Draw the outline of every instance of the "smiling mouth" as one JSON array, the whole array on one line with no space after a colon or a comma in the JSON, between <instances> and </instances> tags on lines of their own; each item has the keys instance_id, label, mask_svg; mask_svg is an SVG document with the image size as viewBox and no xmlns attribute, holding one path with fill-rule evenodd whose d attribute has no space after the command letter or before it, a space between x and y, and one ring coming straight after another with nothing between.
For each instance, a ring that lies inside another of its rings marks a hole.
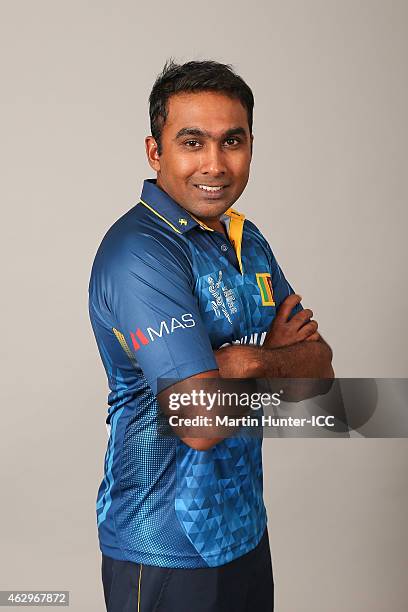
<instances>
[{"instance_id":1,"label":"smiling mouth","mask_svg":"<svg viewBox=\"0 0 408 612\"><path fill-rule=\"evenodd\" d=\"M213 186L202 184L197 184L194 186L201 190L208 193L219 193L229 185L217 185Z\"/></svg>"}]
</instances>

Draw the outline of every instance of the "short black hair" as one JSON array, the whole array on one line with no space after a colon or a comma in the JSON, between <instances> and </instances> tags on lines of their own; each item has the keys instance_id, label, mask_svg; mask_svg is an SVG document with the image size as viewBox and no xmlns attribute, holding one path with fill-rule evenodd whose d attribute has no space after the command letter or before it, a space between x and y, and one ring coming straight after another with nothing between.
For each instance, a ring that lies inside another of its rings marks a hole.
<instances>
[{"instance_id":1,"label":"short black hair","mask_svg":"<svg viewBox=\"0 0 408 612\"><path fill-rule=\"evenodd\" d=\"M249 130L252 135L254 97L250 88L240 76L236 73L231 65L211 60L190 61L183 64L176 64L171 57L166 62L162 71L156 79L149 97L149 109L151 133L158 145L158 154L161 155L161 139L162 129L167 117L167 103L171 95L184 92L216 91L239 100L247 111Z\"/></svg>"}]
</instances>

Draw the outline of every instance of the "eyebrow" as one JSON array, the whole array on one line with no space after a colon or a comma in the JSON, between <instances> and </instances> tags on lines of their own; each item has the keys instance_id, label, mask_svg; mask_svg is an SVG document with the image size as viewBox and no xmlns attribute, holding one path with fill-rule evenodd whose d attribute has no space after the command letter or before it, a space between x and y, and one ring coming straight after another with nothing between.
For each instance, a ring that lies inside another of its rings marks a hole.
<instances>
[{"instance_id":1,"label":"eyebrow","mask_svg":"<svg viewBox=\"0 0 408 612\"><path fill-rule=\"evenodd\" d=\"M210 132L194 127L186 127L179 130L175 137L175 141L185 135L200 137L206 137L214 140L214 136ZM242 127L235 127L227 130L221 136L222 139L226 139L236 135L240 135L246 138L246 130Z\"/></svg>"}]
</instances>

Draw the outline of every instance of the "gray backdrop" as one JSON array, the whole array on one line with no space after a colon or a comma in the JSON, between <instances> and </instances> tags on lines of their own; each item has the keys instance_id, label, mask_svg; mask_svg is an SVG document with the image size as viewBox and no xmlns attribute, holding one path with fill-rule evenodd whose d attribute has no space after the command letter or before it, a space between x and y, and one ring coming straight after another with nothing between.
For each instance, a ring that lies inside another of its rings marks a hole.
<instances>
[{"instance_id":1,"label":"gray backdrop","mask_svg":"<svg viewBox=\"0 0 408 612\"><path fill-rule=\"evenodd\" d=\"M154 78L170 54L180 60L212 58L233 64L255 93L254 154L250 184L235 206L262 227L291 283L315 313L322 332L333 348L337 377L407 377L406 298L407 107L408 2L401 0L209 1L203 4L174 0L170 2L17 0L0 2L1 121L2 285L2 396L0 589L70 589L73 611L103 611L95 506L107 439L105 425L107 384L87 317L87 284L93 256L106 229L138 199L143 179L153 175L146 162L143 139L149 132L147 100ZM265 490L276 585L276 612L403 612L408 607L406 440L268 440L264 441Z\"/></svg>"}]
</instances>

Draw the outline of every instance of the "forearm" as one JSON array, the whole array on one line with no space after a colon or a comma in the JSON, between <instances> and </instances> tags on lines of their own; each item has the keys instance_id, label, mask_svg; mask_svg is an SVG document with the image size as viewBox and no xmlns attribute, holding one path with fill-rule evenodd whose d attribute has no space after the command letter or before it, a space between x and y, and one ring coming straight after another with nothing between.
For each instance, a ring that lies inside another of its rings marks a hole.
<instances>
[{"instance_id":1,"label":"forearm","mask_svg":"<svg viewBox=\"0 0 408 612\"><path fill-rule=\"evenodd\" d=\"M224 378L332 378L334 374L331 364L332 352L328 344L322 340L314 342L300 342L293 345L272 349L250 345L233 345L215 351L215 357L218 363L220 376Z\"/></svg>"}]
</instances>

